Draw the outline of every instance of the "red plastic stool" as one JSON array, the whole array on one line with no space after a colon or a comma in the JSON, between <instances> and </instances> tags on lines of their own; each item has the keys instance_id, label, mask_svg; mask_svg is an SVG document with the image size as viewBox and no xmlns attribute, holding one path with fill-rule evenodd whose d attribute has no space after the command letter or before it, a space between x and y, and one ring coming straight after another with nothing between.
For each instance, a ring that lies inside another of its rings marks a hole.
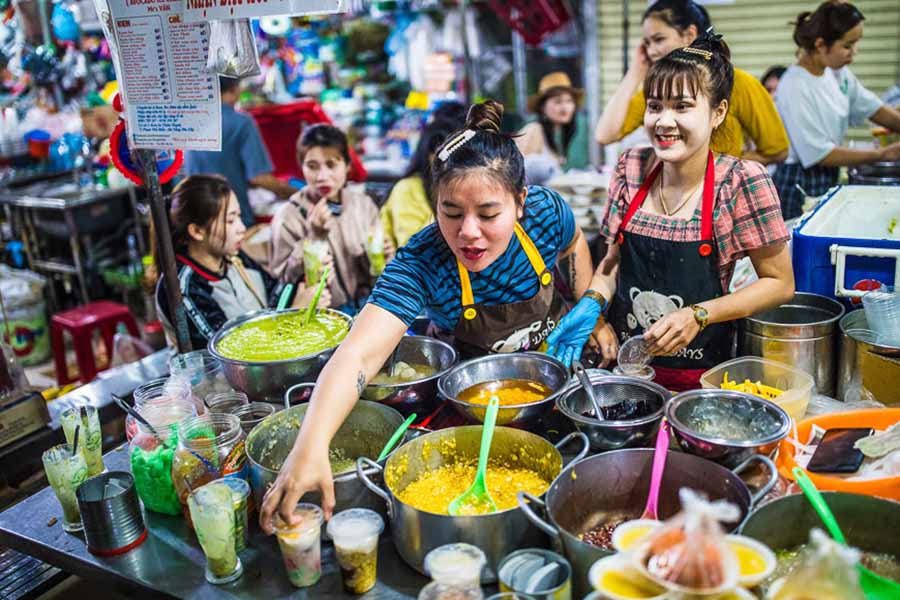
<instances>
[{"instance_id":1,"label":"red plastic stool","mask_svg":"<svg viewBox=\"0 0 900 600\"><path fill-rule=\"evenodd\" d=\"M107 354L111 357L113 349L113 340L118 324L123 323L131 335L139 338L140 336L135 320L125 305L107 301L97 301L52 316L50 331L57 381L60 386L74 382L77 379L69 375L66 363L63 333L67 331L71 335L79 371L79 378L82 383L88 383L93 380L97 372L92 344L94 333L99 331L107 350Z\"/></svg>"}]
</instances>

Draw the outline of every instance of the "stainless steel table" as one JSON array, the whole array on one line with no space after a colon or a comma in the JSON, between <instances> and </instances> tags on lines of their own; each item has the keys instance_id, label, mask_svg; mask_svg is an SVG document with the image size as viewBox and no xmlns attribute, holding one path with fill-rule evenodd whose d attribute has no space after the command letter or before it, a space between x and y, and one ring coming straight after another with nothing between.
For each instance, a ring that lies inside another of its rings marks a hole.
<instances>
[{"instance_id":1,"label":"stainless steel table","mask_svg":"<svg viewBox=\"0 0 900 600\"><path fill-rule=\"evenodd\" d=\"M315 587L301 589L293 588L287 578L275 538L264 535L255 523L251 523L249 548L240 554L244 569L244 575L236 582L223 586L214 586L206 582L204 576L205 558L193 532L189 531L182 518L144 512L149 534L145 542L135 549L119 557L99 558L88 553L82 536L65 533L60 524L61 509L49 486L0 514L0 543L82 577L99 580L120 591L142 598L150 597L203 599L296 598L362 598L368 600L393 600L414 599L428 580L407 566L399 557L387 532L382 537L379 550L378 581L374 589L361 597L343 592L341 577L332 546L325 542L322 549L323 577ZM121 448L105 454L104 461L109 470L128 470L128 450Z\"/></svg>"}]
</instances>

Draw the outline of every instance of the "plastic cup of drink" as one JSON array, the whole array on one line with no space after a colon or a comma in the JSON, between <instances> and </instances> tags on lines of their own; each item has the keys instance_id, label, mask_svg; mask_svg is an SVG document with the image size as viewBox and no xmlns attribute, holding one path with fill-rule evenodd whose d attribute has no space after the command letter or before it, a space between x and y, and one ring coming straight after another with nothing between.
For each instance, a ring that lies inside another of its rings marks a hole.
<instances>
[{"instance_id":1,"label":"plastic cup of drink","mask_svg":"<svg viewBox=\"0 0 900 600\"><path fill-rule=\"evenodd\" d=\"M275 530L285 567L291 584L297 587L309 587L318 582L321 576L321 527L324 520L324 515L321 509L316 505L307 503L299 503L296 508L294 514L300 519L296 525L289 525L278 517L275 524Z\"/></svg>"},{"instance_id":2,"label":"plastic cup of drink","mask_svg":"<svg viewBox=\"0 0 900 600\"><path fill-rule=\"evenodd\" d=\"M68 444L60 444L49 449L43 453L42 460L47 478L63 510L63 528L69 532L77 532L83 529L80 513L75 493L77 489L88 477L88 467L83 455L80 451L73 455L72 446Z\"/></svg>"},{"instance_id":3,"label":"plastic cup of drink","mask_svg":"<svg viewBox=\"0 0 900 600\"><path fill-rule=\"evenodd\" d=\"M367 255L370 265L370 276L379 276L383 271L385 267L384 240L384 235L382 230L379 228L367 237L366 249Z\"/></svg>"},{"instance_id":4,"label":"plastic cup of drink","mask_svg":"<svg viewBox=\"0 0 900 600\"><path fill-rule=\"evenodd\" d=\"M327 527L327 533L334 543L337 559L341 570L344 587L349 593L362 594L374 587L376 580L378 539L384 528L383 520L375 511L357 508L343 511L333 516Z\"/></svg>"},{"instance_id":5,"label":"plastic cup of drink","mask_svg":"<svg viewBox=\"0 0 900 600\"><path fill-rule=\"evenodd\" d=\"M228 477L221 480L232 490L236 532L235 545L236 552L241 552L247 547L249 530L248 529L248 509L250 493L251 490L248 482L237 477Z\"/></svg>"},{"instance_id":6,"label":"plastic cup of drink","mask_svg":"<svg viewBox=\"0 0 900 600\"><path fill-rule=\"evenodd\" d=\"M78 450L84 457L87 464L89 477L101 474L105 469L102 454L102 434L97 409L92 406L80 406L67 409L62 413L60 418L65 437L68 444L73 444L76 427L80 426Z\"/></svg>"},{"instance_id":7,"label":"plastic cup of drink","mask_svg":"<svg viewBox=\"0 0 900 600\"><path fill-rule=\"evenodd\" d=\"M192 522L199 541L207 560L205 571L205 576L208 582L214 584L226 584L238 579L244 572L236 551L236 525L234 515L234 496L231 488L219 479L202 486L191 493L188 497L188 505Z\"/></svg>"},{"instance_id":8,"label":"plastic cup of drink","mask_svg":"<svg viewBox=\"0 0 900 600\"><path fill-rule=\"evenodd\" d=\"M323 272L323 263L329 252L329 245L327 241L321 240L308 239L303 241L303 259L306 285L310 286L318 284Z\"/></svg>"}]
</instances>

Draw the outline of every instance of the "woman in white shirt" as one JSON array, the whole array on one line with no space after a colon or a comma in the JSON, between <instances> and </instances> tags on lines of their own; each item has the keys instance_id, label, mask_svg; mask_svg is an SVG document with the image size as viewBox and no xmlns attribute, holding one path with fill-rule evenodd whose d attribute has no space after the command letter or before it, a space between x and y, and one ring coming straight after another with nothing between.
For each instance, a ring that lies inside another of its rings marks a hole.
<instances>
[{"instance_id":1,"label":"woman in white shirt","mask_svg":"<svg viewBox=\"0 0 900 600\"><path fill-rule=\"evenodd\" d=\"M893 131L900 132L900 112L884 105L876 95L861 85L848 67L856 53L856 45L863 35L863 14L850 3L823 2L814 12L804 12L798 16L793 37L799 48L797 63L789 67L780 81L776 93L776 105L788 134L790 145L788 158L777 170L773 179L780 196L784 219L800 216L805 195L819 196L838 183L839 167L900 159L900 143L877 149L853 149L841 145L850 124L861 124L866 118Z\"/></svg>"}]
</instances>

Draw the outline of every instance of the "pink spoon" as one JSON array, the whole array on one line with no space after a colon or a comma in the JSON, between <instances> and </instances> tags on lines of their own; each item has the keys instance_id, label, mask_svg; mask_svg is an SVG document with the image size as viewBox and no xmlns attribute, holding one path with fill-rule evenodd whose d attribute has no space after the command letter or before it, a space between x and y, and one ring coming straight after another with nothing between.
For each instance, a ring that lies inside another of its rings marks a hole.
<instances>
[{"instance_id":1,"label":"pink spoon","mask_svg":"<svg viewBox=\"0 0 900 600\"><path fill-rule=\"evenodd\" d=\"M661 422L657 437L653 458L651 480L649 492L644 512L640 518L645 519L658 520L658 503L660 490L669 446L669 427L667 422L664 418Z\"/></svg>"}]
</instances>

